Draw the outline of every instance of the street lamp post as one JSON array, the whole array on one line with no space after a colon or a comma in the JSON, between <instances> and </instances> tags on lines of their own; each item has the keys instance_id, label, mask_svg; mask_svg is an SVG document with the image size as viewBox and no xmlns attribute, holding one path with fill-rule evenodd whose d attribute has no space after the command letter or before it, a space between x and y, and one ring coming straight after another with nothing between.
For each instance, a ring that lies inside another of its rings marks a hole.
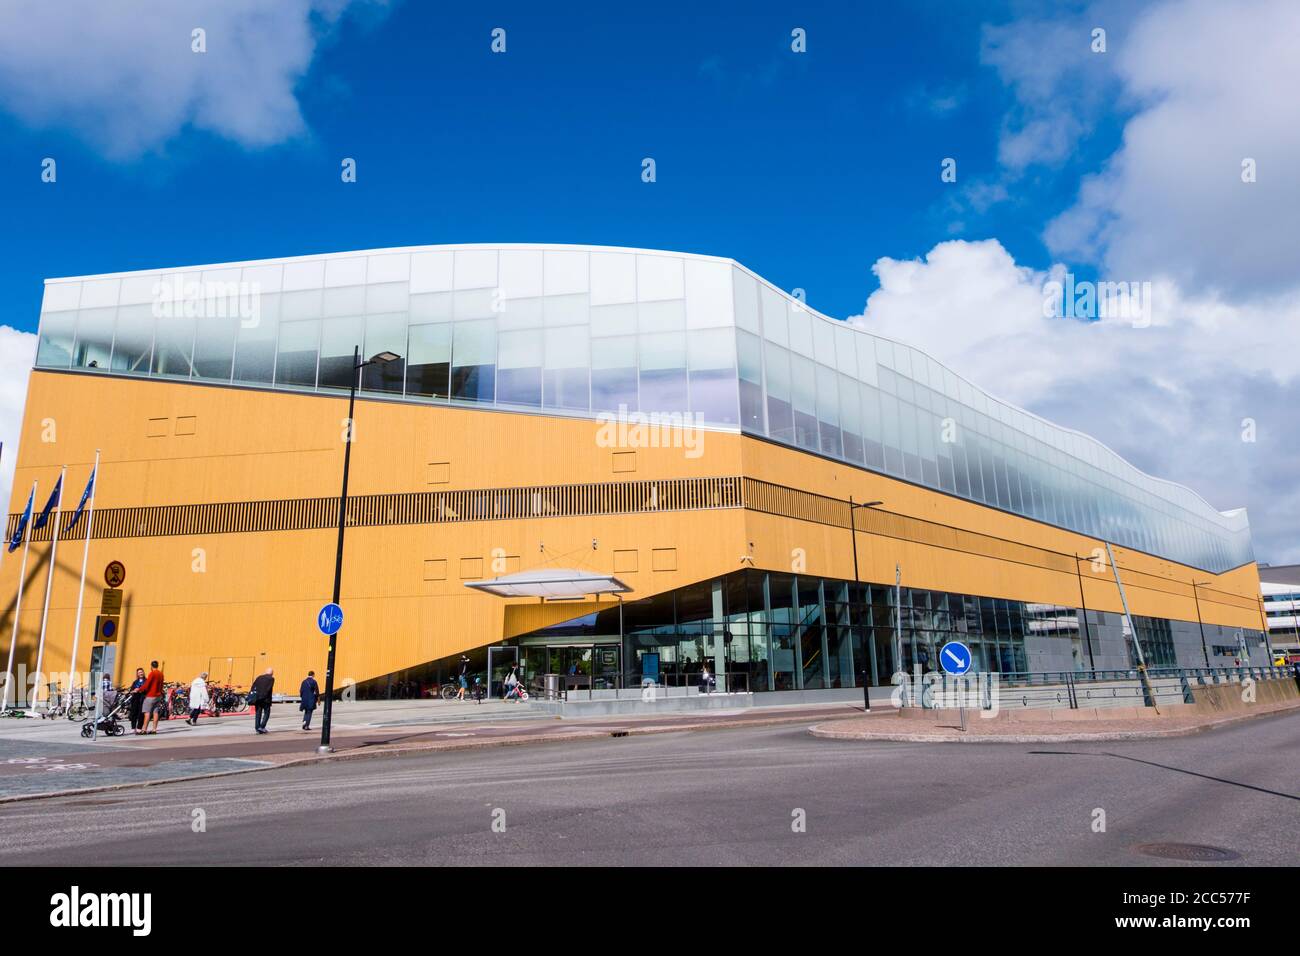
<instances>
[{"instance_id":1,"label":"street lamp post","mask_svg":"<svg viewBox=\"0 0 1300 956\"><path fill-rule=\"evenodd\" d=\"M1203 621L1199 607L1198 582L1193 581L1192 585L1199 630L1203 649L1203 655L1207 671L1211 667L1208 653L1208 648L1205 635Z\"/></svg>"},{"instance_id":2,"label":"street lamp post","mask_svg":"<svg viewBox=\"0 0 1300 956\"><path fill-rule=\"evenodd\" d=\"M856 541L856 510L863 508L869 508L882 505L883 501L874 501L863 503L855 503L851 495L849 499L850 517L850 526L853 550L854 570L854 581L855 585L860 583L860 579ZM863 672L864 710L870 712L869 691L869 683L867 671L867 663L870 659L866 652L866 631L862 630L863 637L861 644L863 651ZM852 595L850 595L850 612L852 605Z\"/></svg>"},{"instance_id":3,"label":"street lamp post","mask_svg":"<svg viewBox=\"0 0 1300 956\"><path fill-rule=\"evenodd\" d=\"M354 413L356 394L362 369L371 364L385 364L400 359L398 355L388 351L380 352L367 361L361 361L359 346L354 346L353 373L351 377L348 412L346 427L345 453L339 509L338 532L332 602L337 605L340 601L341 579L342 574L351 447L354 435ZM330 743L333 692L337 642L339 632L330 635L325 678L326 682L324 699L321 742L317 752L323 754L333 752Z\"/></svg>"}]
</instances>

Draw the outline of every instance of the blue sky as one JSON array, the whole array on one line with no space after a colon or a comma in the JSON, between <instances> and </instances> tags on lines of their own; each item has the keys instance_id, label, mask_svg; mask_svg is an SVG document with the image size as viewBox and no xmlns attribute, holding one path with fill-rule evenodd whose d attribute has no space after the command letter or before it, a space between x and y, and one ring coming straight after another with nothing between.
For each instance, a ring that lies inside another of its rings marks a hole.
<instances>
[{"instance_id":1,"label":"blue sky","mask_svg":"<svg viewBox=\"0 0 1300 956\"><path fill-rule=\"evenodd\" d=\"M1189 485L1219 509L1247 506L1261 560L1300 560L1300 379L1287 355L1300 354L1300 177L1300 127L1282 90L1300 89L1300 5L1291 0L996 0L833 3L441 4L375 0L12 0L0 6L0 203L8 238L0 264L0 440L12 441L20 418L43 278L424 243L565 242L660 248L733 257L822 311L917 345L1002 398L1099 438L1141 469ZM1045 317L1045 285L1063 277L1149 284L1145 321ZM207 30L207 53L190 52L191 28ZM358 182L340 181L342 158L357 160ZM491 52L491 30L506 29L506 53ZM57 182L41 182L44 158L57 160ZM641 182L643 158L656 160L657 182ZM957 182L940 179L943 159L957 160ZM791 50L793 29L806 30L807 52Z\"/></svg>"},{"instance_id":2,"label":"blue sky","mask_svg":"<svg viewBox=\"0 0 1300 956\"><path fill-rule=\"evenodd\" d=\"M34 329L43 277L408 244L479 241L581 242L673 249L732 256L787 289L803 287L812 305L836 317L859 312L875 281L869 269L878 256L916 257L950 234L952 184L939 181L941 158L956 157L960 180L995 170L1000 119L1010 95L980 57L980 27L1010 15L1005 4L746 4L743 18L685 3L632 7L576 3L561 15L526 3L457 10L412 3L348 16L325 41L296 89L307 130L284 143L257 149L191 128L140 156L111 160L66 127L34 129L8 116L1 122L0 200L21 235L0 266L6 324ZM1039 235L1044 216L1069 204L1075 186L1068 169L1022 183L1014 200L967 224L963 236L997 236L1018 260L1044 266L1049 262ZM58 184L41 183L39 161L48 155L58 159ZM345 155L358 161L357 183L342 184L338 164ZM219 35L210 37L208 69L226 69ZM490 30L507 29L507 53L490 52ZM791 51L791 29L807 30L808 53ZM641 159L656 159L658 182L641 182Z\"/></svg>"}]
</instances>

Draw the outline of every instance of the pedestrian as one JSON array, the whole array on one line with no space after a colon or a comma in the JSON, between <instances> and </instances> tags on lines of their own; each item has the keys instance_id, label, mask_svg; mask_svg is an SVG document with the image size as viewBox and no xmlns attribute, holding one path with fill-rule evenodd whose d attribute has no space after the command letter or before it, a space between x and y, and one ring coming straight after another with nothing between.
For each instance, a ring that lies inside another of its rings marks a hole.
<instances>
[{"instance_id":1,"label":"pedestrian","mask_svg":"<svg viewBox=\"0 0 1300 956\"><path fill-rule=\"evenodd\" d=\"M457 697L458 701L464 701L468 687L468 674L469 660L466 656L462 655L460 661L459 673L458 678L459 688Z\"/></svg>"},{"instance_id":2,"label":"pedestrian","mask_svg":"<svg viewBox=\"0 0 1300 956\"><path fill-rule=\"evenodd\" d=\"M700 677L700 691L707 694L711 692L712 684L712 678L707 663L702 665Z\"/></svg>"},{"instance_id":3,"label":"pedestrian","mask_svg":"<svg viewBox=\"0 0 1300 956\"><path fill-rule=\"evenodd\" d=\"M143 697L142 707L144 735L156 734L161 712L161 706L164 687L164 676L159 667L158 661L151 661L150 669L140 690ZM148 728L152 717L152 729Z\"/></svg>"},{"instance_id":4,"label":"pedestrian","mask_svg":"<svg viewBox=\"0 0 1300 956\"><path fill-rule=\"evenodd\" d=\"M268 668L264 674L258 676L254 681L250 690L249 699L254 708L256 733L261 734L270 732L266 729L269 718L272 701L272 695L274 684L273 668Z\"/></svg>"},{"instance_id":5,"label":"pedestrian","mask_svg":"<svg viewBox=\"0 0 1300 956\"><path fill-rule=\"evenodd\" d=\"M303 713L303 723L301 728L305 731L309 731L313 712L320 694L318 685L314 677L314 671L309 671L307 676L303 681L300 687L300 709Z\"/></svg>"},{"instance_id":6,"label":"pedestrian","mask_svg":"<svg viewBox=\"0 0 1300 956\"><path fill-rule=\"evenodd\" d=\"M206 681L208 676L207 672L203 672L190 684L189 701L190 712L186 722L192 726L196 726L201 710L209 704L209 695Z\"/></svg>"},{"instance_id":7,"label":"pedestrian","mask_svg":"<svg viewBox=\"0 0 1300 956\"><path fill-rule=\"evenodd\" d=\"M518 663L512 665L503 683L503 699L517 698L520 683L518 675Z\"/></svg>"},{"instance_id":8,"label":"pedestrian","mask_svg":"<svg viewBox=\"0 0 1300 956\"><path fill-rule=\"evenodd\" d=\"M142 733L143 719L143 696L140 692L145 682L146 674L142 667L136 669L136 676L128 691L131 696L129 707L129 721L134 733L138 735Z\"/></svg>"}]
</instances>

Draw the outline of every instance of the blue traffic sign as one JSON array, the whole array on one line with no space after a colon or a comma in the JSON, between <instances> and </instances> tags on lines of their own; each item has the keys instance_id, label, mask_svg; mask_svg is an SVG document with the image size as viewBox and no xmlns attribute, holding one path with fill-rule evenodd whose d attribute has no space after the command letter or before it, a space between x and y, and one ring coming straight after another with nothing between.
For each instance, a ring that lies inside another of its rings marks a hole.
<instances>
[{"instance_id":1,"label":"blue traffic sign","mask_svg":"<svg viewBox=\"0 0 1300 956\"><path fill-rule=\"evenodd\" d=\"M970 670L972 665L972 654L970 650L963 642L953 641L945 644L940 651L940 663L946 673L956 676L962 676Z\"/></svg>"},{"instance_id":2,"label":"blue traffic sign","mask_svg":"<svg viewBox=\"0 0 1300 956\"><path fill-rule=\"evenodd\" d=\"M320 631L327 636L335 635L341 628L343 623L343 612L340 606L334 603L329 603L322 607L318 615L317 624Z\"/></svg>"}]
</instances>

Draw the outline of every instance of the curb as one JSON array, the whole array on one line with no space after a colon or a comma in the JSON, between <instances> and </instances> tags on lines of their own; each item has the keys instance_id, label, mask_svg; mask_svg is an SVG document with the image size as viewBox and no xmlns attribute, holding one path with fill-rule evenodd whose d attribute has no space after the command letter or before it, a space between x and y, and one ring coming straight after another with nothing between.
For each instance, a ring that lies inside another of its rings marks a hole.
<instances>
[{"instance_id":1,"label":"curb","mask_svg":"<svg viewBox=\"0 0 1300 956\"><path fill-rule=\"evenodd\" d=\"M1012 744L1117 741L1158 739L1189 736L1241 722L1295 713L1300 708L1290 707L1259 714L1243 714L1219 719L1191 727L1134 731L1094 732L1050 734L1020 734L964 736L920 733L868 732L829 731L824 725L815 725L808 730L811 735L823 739L870 742L875 741L919 743Z\"/></svg>"},{"instance_id":2,"label":"curb","mask_svg":"<svg viewBox=\"0 0 1300 956\"><path fill-rule=\"evenodd\" d=\"M0 805L43 799L72 797L180 783L331 762L437 753L556 742L597 740L606 738L782 725L806 722L817 718L811 715L788 715L757 720L731 721L673 726L661 725L613 730L581 731L571 733L489 738L476 741L451 741L422 745L396 745L388 747L360 748L323 755L309 755L282 762L273 762L254 757L210 758L217 759L264 760L262 765L154 780L134 781L70 790L0 796Z\"/></svg>"}]
</instances>

